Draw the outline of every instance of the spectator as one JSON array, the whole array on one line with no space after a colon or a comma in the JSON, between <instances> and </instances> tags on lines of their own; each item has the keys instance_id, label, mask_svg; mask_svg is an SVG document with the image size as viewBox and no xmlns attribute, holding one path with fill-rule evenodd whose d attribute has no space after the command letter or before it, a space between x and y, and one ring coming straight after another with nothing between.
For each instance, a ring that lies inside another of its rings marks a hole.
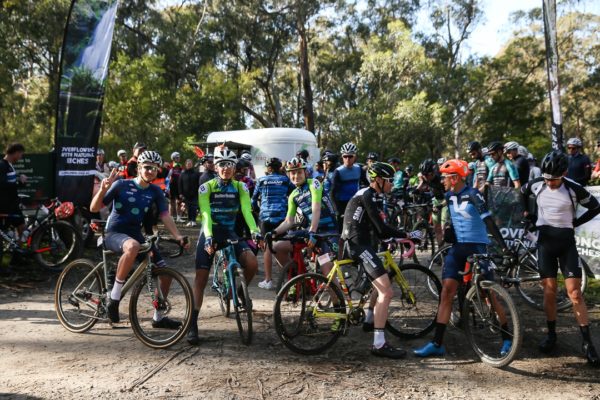
<instances>
[{"instance_id":1,"label":"spectator","mask_svg":"<svg viewBox=\"0 0 600 400\"><path fill-rule=\"evenodd\" d=\"M519 180L521 186L525 184L529 179L529 164L525 157L519 152L520 147L518 143L514 141L509 141L504 146L504 151L507 156L513 163L518 172Z\"/></svg>"},{"instance_id":2,"label":"spectator","mask_svg":"<svg viewBox=\"0 0 600 400\"><path fill-rule=\"evenodd\" d=\"M126 150L122 149L121 149L117 152L118 160L119 158L118 167L119 177L123 179L125 179L127 174L127 163L128 161L127 154Z\"/></svg>"},{"instance_id":3,"label":"spectator","mask_svg":"<svg viewBox=\"0 0 600 400\"><path fill-rule=\"evenodd\" d=\"M0 160L0 214L9 214L8 217L0 219L0 227L3 228L10 226L16 227L20 238L23 233L25 227L24 218L20 208L20 204L17 189L25 184L28 176L22 175L17 176L16 170L14 169L13 164L22 159L25 149L23 145L19 143L12 143L6 147L4 158ZM0 254L4 246L0 243Z\"/></svg>"},{"instance_id":4,"label":"spectator","mask_svg":"<svg viewBox=\"0 0 600 400\"><path fill-rule=\"evenodd\" d=\"M252 161L252 156L249 150L243 150L240 159L245 161L249 164L247 172L247 176L253 180L253 182L256 178L254 167Z\"/></svg>"},{"instance_id":5,"label":"spectator","mask_svg":"<svg viewBox=\"0 0 600 400\"><path fill-rule=\"evenodd\" d=\"M582 141L576 137L568 139L567 146L567 151L569 155L568 160L568 170L567 177L583 186L587 186L591 177L592 165L589 157L581 152L582 148Z\"/></svg>"},{"instance_id":6,"label":"spectator","mask_svg":"<svg viewBox=\"0 0 600 400\"><path fill-rule=\"evenodd\" d=\"M200 173L195 170L192 159L187 159L185 162L185 168L179 177L178 182L178 190L180 198L185 202L188 213L188 222L185 226L192 227L196 226L196 218L198 211L198 194Z\"/></svg>"},{"instance_id":7,"label":"spectator","mask_svg":"<svg viewBox=\"0 0 600 400\"><path fill-rule=\"evenodd\" d=\"M182 167L180 163L180 152L173 152L171 156L172 163L168 164L167 190L169 201L170 213L173 218L176 222L183 222L183 220L179 214L179 190L178 181L180 176L182 172Z\"/></svg>"},{"instance_id":8,"label":"spectator","mask_svg":"<svg viewBox=\"0 0 600 400\"><path fill-rule=\"evenodd\" d=\"M100 172L100 173L108 175L110 171L109 167L105 160L105 154L104 150L100 149L97 149L96 164L96 171Z\"/></svg>"},{"instance_id":9,"label":"spectator","mask_svg":"<svg viewBox=\"0 0 600 400\"><path fill-rule=\"evenodd\" d=\"M204 171L200 177L199 182L199 186L214 178L218 175L215 171L215 168L213 156L210 152L200 159L201 164L204 169Z\"/></svg>"}]
</instances>

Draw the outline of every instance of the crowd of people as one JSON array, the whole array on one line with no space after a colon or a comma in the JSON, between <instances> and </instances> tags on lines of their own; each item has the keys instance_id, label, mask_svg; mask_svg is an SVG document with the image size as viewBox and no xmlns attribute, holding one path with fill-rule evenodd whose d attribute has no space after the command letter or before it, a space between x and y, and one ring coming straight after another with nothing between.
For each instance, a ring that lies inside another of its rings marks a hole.
<instances>
[{"instance_id":1,"label":"crowd of people","mask_svg":"<svg viewBox=\"0 0 600 400\"><path fill-rule=\"evenodd\" d=\"M546 154L539 165L526 148L513 141L505 143L494 141L484 148L479 142L470 142L466 149L472 161L456 159L425 159L416 170L411 164L403 168L400 158L392 157L384 162L376 152L368 152L364 165L358 163L358 147L351 141L342 145L338 154L328 149L314 165L309 164L309 151L301 150L290 161L272 157L266 161L266 175L257 179L249 152L236 153L223 145L201 158L198 165L188 158L182 165L179 151L171 153L169 163L142 143L135 143L131 159L125 150L118 150L119 162L106 162L104 150L97 150L96 183L90 211L109 213L105 244L107 248L121 254L108 306L109 320L118 323L121 289L144 241L143 229L150 233L158 218L182 246L188 247L175 222L184 222L182 210L187 212L187 227L201 226L195 252L194 309L188 341L195 345L201 341L198 327L204 292L215 252L228 244L227 239L252 238L237 241L234 247L248 284L258 272L258 248L264 251L264 278L257 286L267 290L273 288L273 257L264 241L285 235L301 216L309 248L318 247L320 252L350 257L363 265L375 290L365 316L363 329L373 332L372 355L402 358L407 352L386 342L384 331L392 293L390 280L377 253L379 241L391 238L421 239L421 232L407 232L386 220L386 204L399 198L433 202L433 220L438 241L453 244L444 262L442 276L443 285L433 340L413 353L422 357L445 354L443 338L462 269L469 255L486 252L489 232L506 254L512 255L487 207L486 194L489 187L511 187L522 192L526 209L525 216L533 220L539 231L538 260L543 282L548 333L540 345L540 351L551 352L556 344L556 310L557 270L561 268L583 340L583 351L590 364L600 365L600 360L592 343L586 306L580 290L581 269L575 244L574 228L600 214L600 204L584 187L592 177L600 175L600 160L593 169L592 163L582 152L581 140L573 137L567 141L568 155L556 150ZM17 185L25 179L17 177L13 165L25 152L23 145L13 144L7 148L5 157L0 163L0 189L7 194L0 203L0 213L15 213ZM276 257L283 266L289 258L291 242L276 241ZM153 326L177 330L182 323L156 313ZM333 248L316 240L318 234L339 235L339 246ZM503 333L502 353L508 352L513 342ZM165 265L158 251L153 248L153 259L156 266ZM588 209L583 215L575 217L576 204ZM328 273L331 262L320 266L321 272ZM529 197L534 197L536 208L530 209ZM22 221L11 221L4 218L3 222L19 225ZM493 271L484 271L490 279Z\"/></svg>"}]
</instances>

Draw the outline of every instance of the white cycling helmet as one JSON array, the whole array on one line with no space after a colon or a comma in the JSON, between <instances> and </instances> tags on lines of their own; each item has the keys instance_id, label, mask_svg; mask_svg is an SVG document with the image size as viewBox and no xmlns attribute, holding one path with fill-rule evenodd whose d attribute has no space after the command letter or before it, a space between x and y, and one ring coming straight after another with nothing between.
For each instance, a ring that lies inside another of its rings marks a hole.
<instances>
[{"instance_id":1,"label":"white cycling helmet","mask_svg":"<svg viewBox=\"0 0 600 400\"><path fill-rule=\"evenodd\" d=\"M354 143L350 142L347 142L341 146L340 152L342 155L347 154L351 154L353 155L357 153L357 147Z\"/></svg>"},{"instance_id":2,"label":"white cycling helmet","mask_svg":"<svg viewBox=\"0 0 600 400\"><path fill-rule=\"evenodd\" d=\"M126 156L127 154L126 150L122 149L121 149L117 152L117 156L120 157L122 155Z\"/></svg>"},{"instance_id":3,"label":"white cycling helmet","mask_svg":"<svg viewBox=\"0 0 600 400\"><path fill-rule=\"evenodd\" d=\"M518 147L518 154L524 157L527 157L529 153L528 149L524 146L520 145Z\"/></svg>"},{"instance_id":4,"label":"white cycling helmet","mask_svg":"<svg viewBox=\"0 0 600 400\"><path fill-rule=\"evenodd\" d=\"M512 150L518 150L519 146L520 145L516 142L514 141L510 141L504 144L504 152L506 152Z\"/></svg>"},{"instance_id":5,"label":"white cycling helmet","mask_svg":"<svg viewBox=\"0 0 600 400\"><path fill-rule=\"evenodd\" d=\"M180 153L178 152L173 152L171 155L171 159L174 160L175 158L179 158L180 157Z\"/></svg>"},{"instance_id":6,"label":"white cycling helmet","mask_svg":"<svg viewBox=\"0 0 600 400\"><path fill-rule=\"evenodd\" d=\"M581 139L580 139L576 137L572 137L574 138L570 138L567 142L567 145L577 146L578 147L582 147L582 143Z\"/></svg>"},{"instance_id":7,"label":"white cycling helmet","mask_svg":"<svg viewBox=\"0 0 600 400\"><path fill-rule=\"evenodd\" d=\"M241 159L245 161L251 162L252 160L252 156L251 154L246 152L246 153L241 154L240 159Z\"/></svg>"},{"instance_id":8,"label":"white cycling helmet","mask_svg":"<svg viewBox=\"0 0 600 400\"><path fill-rule=\"evenodd\" d=\"M117 162L113 161L109 161L108 164L109 168L112 169L119 168L119 164Z\"/></svg>"},{"instance_id":9,"label":"white cycling helmet","mask_svg":"<svg viewBox=\"0 0 600 400\"><path fill-rule=\"evenodd\" d=\"M152 151L143 151L137 160L138 164L145 164L150 163L158 165L160 168L162 165L162 159L158 152Z\"/></svg>"},{"instance_id":10,"label":"white cycling helmet","mask_svg":"<svg viewBox=\"0 0 600 400\"><path fill-rule=\"evenodd\" d=\"M214 162L216 166L220 163L225 162L231 162L236 163L237 161L237 157L235 153L227 148L215 148L214 153Z\"/></svg>"}]
</instances>

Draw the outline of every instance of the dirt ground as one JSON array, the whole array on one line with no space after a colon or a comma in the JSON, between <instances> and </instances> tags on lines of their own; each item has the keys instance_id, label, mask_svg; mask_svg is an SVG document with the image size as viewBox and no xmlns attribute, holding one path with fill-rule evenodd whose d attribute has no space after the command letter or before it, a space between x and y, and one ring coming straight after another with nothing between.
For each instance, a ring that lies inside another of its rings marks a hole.
<instances>
[{"instance_id":1,"label":"dirt ground","mask_svg":"<svg viewBox=\"0 0 600 400\"><path fill-rule=\"evenodd\" d=\"M256 285L262 278L262 272L253 281L251 292L255 307L255 338L251 346L241 345L234 319L222 317L215 297L208 288L200 324L203 341L200 346L192 347L184 340L167 350L151 350L136 340L126 321L117 328L99 323L86 334L74 334L65 330L56 319L52 298L56 276L33 267L24 267L18 277L0 278L0 399L82 399L196 398L219 399L277 399L281 398L324 399L329 398L360 399L538 399L600 399L600 370L589 368L581 355L581 340L571 312L559 315L559 348L553 357L540 355L536 349L545 325L543 314L518 303L526 331L520 358L504 369L494 369L476 360L460 330L449 328L446 337L447 355L442 358L418 359L411 355L400 361L375 358L369 352L372 336L355 327L324 355L310 357L293 354L280 343L273 329L271 314L275 292L258 289ZM191 280L193 276L193 254L189 253L172 263ZM600 347L600 310L597 304L590 309L596 346ZM409 342L400 340L388 334L388 339L395 345L411 349L424 343L431 337Z\"/></svg>"}]
</instances>

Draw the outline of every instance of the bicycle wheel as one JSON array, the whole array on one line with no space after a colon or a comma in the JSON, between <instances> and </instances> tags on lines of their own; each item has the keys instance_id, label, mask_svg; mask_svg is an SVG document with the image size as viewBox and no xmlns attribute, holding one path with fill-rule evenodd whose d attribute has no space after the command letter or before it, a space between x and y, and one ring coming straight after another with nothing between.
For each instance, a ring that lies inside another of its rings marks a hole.
<instances>
[{"instance_id":1,"label":"bicycle wheel","mask_svg":"<svg viewBox=\"0 0 600 400\"><path fill-rule=\"evenodd\" d=\"M444 245L439 249L432 258L428 265L428 269L434 273L437 278L441 281L442 279L442 272L445 259L452 245ZM429 286L433 294L437 296L438 294L435 284L431 281Z\"/></svg>"},{"instance_id":2,"label":"bicycle wheel","mask_svg":"<svg viewBox=\"0 0 600 400\"><path fill-rule=\"evenodd\" d=\"M229 295L230 291L226 289L226 287L222 268L215 267L213 270L216 276L216 280L217 286L212 288L216 291L222 315L225 317L229 317L230 311L231 300Z\"/></svg>"},{"instance_id":3,"label":"bicycle wheel","mask_svg":"<svg viewBox=\"0 0 600 400\"><path fill-rule=\"evenodd\" d=\"M54 295L55 310L60 323L68 330L75 333L81 333L90 329L97 322L101 312L101 305L103 304L104 290L104 285L100 273L101 269L94 271L95 266L92 261L85 259L78 259L67 265L58 278Z\"/></svg>"},{"instance_id":4,"label":"bicycle wheel","mask_svg":"<svg viewBox=\"0 0 600 400\"><path fill-rule=\"evenodd\" d=\"M320 354L333 345L345 329L346 321L346 310L344 298L340 289L336 285L328 286L326 277L315 273L308 273L295 277L286 283L278 293L274 307L273 316L276 333L285 346L297 353L307 355Z\"/></svg>"},{"instance_id":5,"label":"bicycle wheel","mask_svg":"<svg viewBox=\"0 0 600 400\"><path fill-rule=\"evenodd\" d=\"M522 327L516 307L507 291L500 285L494 282L482 281L478 290L477 286L473 286L467 293L463 306L462 314L465 333L470 344L477 355L483 362L494 367L504 367L514 360L520 349L523 335ZM505 355L500 354L504 339L512 339L512 345ZM500 322L504 313L506 322L505 326Z\"/></svg>"},{"instance_id":6,"label":"bicycle wheel","mask_svg":"<svg viewBox=\"0 0 600 400\"><path fill-rule=\"evenodd\" d=\"M432 259L435 254L436 247L435 242L435 236L433 227L429 223L424 220L422 220L414 225L412 229L414 231L419 230L422 234L422 238L421 242L417 247L418 250L425 253L430 254L430 259Z\"/></svg>"},{"instance_id":7,"label":"bicycle wheel","mask_svg":"<svg viewBox=\"0 0 600 400\"><path fill-rule=\"evenodd\" d=\"M284 265L277 279L275 290L278 294L281 289L289 280L297 275L298 268L296 262L293 260L291 260Z\"/></svg>"},{"instance_id":8,"label":"bicycle wheel","mask_svg":"<svg viewBox=\"0 0 600 400\"><path fill-rule=\"evenodd\" d=\"M442 286L439 280L429 269L417 264L405 264L399 267L408 284L406 288L396 276L392 280L392 287L394 294L388 309L388 319L387 330L399 337L411 339L424 336L434 328L435 324L440 294ZM430 286L435 287L437 294L432 293Z\"/></svg>"},{"instance_id":9,"label":"bicycle wheel","mask_svg":"<svg viewBox=\"0 0 600 400\"><path fill-rule=\"evenodd\" d=\"M178 272L168 267L153 268L150 283L146 273L139 279L132 292L129 305L129 314L131 326L136 337L143 343L151 348L160 349L169 347L181 339L187 332L189 328L193 306L193 299L192 290L186 278ZM154 316L167 317L182 324L176 329L155 327Z\"/></svg>"},{"instance_id":10,"label":"bicycle wheel","mask_svg":"<svg viewBox=\"0 0 600 400\"><path fill-rule=\"evenodd\" d=\"M72 225L65 221L56 221L41 227L33 233L31 249L34 253L34 258L37 263L42 266L54 270L58 270L62 269L63 264L69 260L80 257L83 249L81 235Z\"/></svg>"},{"instance_id":11,"label":"bicycle wheel","mask_svg":"<svg viewBox=\"0 0 600 400\"><path fill-rule=\"evenodd\" d=\"M236 290L237 300L233 302L236 316L236 320L241 339L243 344L248 345L251 343L253 335L252 318L252 302L244 276L242 268L238 266L236 271L237 275L236 281L239 280L239 285Z\"/></svg>"}]
</instances>

